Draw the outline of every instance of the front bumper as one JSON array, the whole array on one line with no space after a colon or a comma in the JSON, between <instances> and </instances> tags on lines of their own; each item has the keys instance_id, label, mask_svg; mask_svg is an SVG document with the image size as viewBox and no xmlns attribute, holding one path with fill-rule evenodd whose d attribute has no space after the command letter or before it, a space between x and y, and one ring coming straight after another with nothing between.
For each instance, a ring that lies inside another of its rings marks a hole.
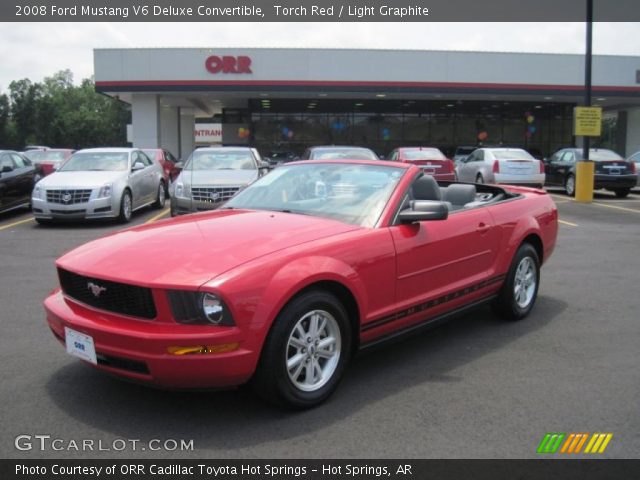
<instances>
[{"instance_id":1,"label":"front bumper","mask_svg":"<svg viewBox=\"0 0 640 480\"><path fill-rule=\"evenodd\" d=\"M172 216L181 215L198 212L214 210L223 204L225 201L215 202L206 202L196 201L189 198L177 197L175 195L170 197L171 214Z\"/></svg>"},{"instance_id":2,"label":"front bumper","mask_svg":"<svg viewBox=\"0 0 640 480\"><path fill-rule=\"evenodd\" d=\"M633 188L637 185L638 179L638 175L620 175L594 174L594 189L608 189L612 190L621 189L628 189Z\"/></svg>"},{"instance_id":3,"label":"front bumper","mask_svg":"<svg viewBox=\"0 0 640 480\"><path fill-rule=\"evenodd\" d=\"M255 370L259 354L244 345L242 331L236 327L187 326L158 320L152 321L126 318L90 308L65 298L59 289L46 298L44 305L48 324L59 341L65 344L65 326L92 337L94 342L98 361L96 368L124 378L167 388L218 388L239 385L247 382ZM221 345L239 342L239 347L231 352L206 354L176 355L168 353L167 348L171 346L210 345Z\"/></svg>"},{"instance_id":4,"label":"front bumper","mask_svg":"<svg viewBox=\"0 0 640 480\"><path fill-rule=\"evenodd\" d=\"M68 204L53 203L39 198L32 198L32 206L34 217L37 218L50 220L59 219L86 219L113 218L119 216L119 206L113 196L104 198L91 199L87 202L82 203Z\"/></svg>"}]
</instances>

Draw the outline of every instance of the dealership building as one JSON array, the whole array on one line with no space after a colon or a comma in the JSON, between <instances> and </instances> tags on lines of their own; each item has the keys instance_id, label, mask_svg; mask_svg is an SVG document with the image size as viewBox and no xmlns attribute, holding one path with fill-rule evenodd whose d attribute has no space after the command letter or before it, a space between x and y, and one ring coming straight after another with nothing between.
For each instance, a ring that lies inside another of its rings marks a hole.
<instances>
[{"instance_id":1,"label":"dealership building","mask_svg":"<svg viewBox=\"0 0 640 480\"><path fill-rule=\"evenodd\" d=\"M155 49L96 49L94 55L96 90L132 105L132 144L137 147L163 147L184 158L194 149L196 124L221 123L221 144L256 146L264 155L271 151L300 151L312 144L352 144L370 147L382 155L401 145L437 146L449 154L456 146L477 144L523 146L546 156L561 147L580 143L573 135L573 107L582 104L584 93L584 55L444 51L264 48L159 48ZM603 133L594 144L613 148L625 156L640 150L640 56L593 56L593 104L604 107Z\"/></svg>"}]
</instances>

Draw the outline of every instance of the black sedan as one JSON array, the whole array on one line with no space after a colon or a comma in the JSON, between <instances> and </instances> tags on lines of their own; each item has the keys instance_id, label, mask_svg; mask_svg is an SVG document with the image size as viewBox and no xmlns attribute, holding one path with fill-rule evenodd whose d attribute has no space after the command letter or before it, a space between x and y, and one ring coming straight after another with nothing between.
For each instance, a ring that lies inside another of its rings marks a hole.
<instances>
[{"instance_id":1,"label":"black sedan","mask_svg":"<svg viewBox=\"0 0 640 480\"><path fill-rule=\"evenodd\" d=\"M4 151L0 150L0 212L3 212L19 208L30 206L32 190L36 182L42 177L38 167L34 166L32 162L24 156L14 151Z\"/></svg>"},{"instance_id":2,"label":"black sedan","mask_svg":"<svg viewBox=\"0 0 640 480\"><path fill-rule=\"evenodd\" d=\"M635 164L626 160L616 153L610 150L594 148L589 150L589 159L594 162L594 189L606 189L612 191L620 198L626 197L637 182L637 175ZM567 194L571 196L575 195L576 180L576 162L583 160L582 149L576 148L567 148L559 150L545 162L546 186L558 185L564 187Z\"/></svg>"}]
</instances>

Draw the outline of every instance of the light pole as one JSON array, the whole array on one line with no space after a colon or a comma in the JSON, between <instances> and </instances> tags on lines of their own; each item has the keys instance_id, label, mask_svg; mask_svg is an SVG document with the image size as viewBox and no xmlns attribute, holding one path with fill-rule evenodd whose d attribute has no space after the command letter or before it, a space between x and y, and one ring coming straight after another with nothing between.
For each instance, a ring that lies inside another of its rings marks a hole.
<instances>
[{"instance_id":1,"label":"light pole","mask_svg":"<svg viewBox=\"0 0 640 480\"><path fill-rule=\"evenodd\" d=\"M593 201L594 171L594 163L589 159L590 141L590 136L584 134L583 139L583 160L576 163L576 184L575 195L576 201L588 203ZM586 20L586 44L585 67L585 80L584 107L591 107L592 81L592 34L593 12L593 0L586 0L587 5Z\"/></svg>"}]
</instances>

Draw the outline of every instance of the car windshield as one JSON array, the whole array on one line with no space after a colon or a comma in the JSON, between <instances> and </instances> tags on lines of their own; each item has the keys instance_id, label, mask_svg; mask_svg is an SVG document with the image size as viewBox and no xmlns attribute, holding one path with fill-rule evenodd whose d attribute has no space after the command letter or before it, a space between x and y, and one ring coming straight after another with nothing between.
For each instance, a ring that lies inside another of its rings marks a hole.
<instances>
[{"instance_id":1,"label":"car windshield","mask_svg":"<svg viewBox=\"0 0 640 480\"><path fill-rule=\"evenodd\" d=\"M599 150L591 149L589 152L589 159L597 161L607 161L624 160L622 157L613 151L609 150ZM578 154L579 157L582 158L582 150Z\"/></svg>"},{"instance_id":2,"label":"car windshield","mask_svg":"<svg viewBox=\"0 0 640 480\"><path fill-rule=\"evenodd\" d=\"M314 160L323 159L346 159L369 160L377 160L379 159L373 151L365 148L350 148L337 148L315 149L312 151L310 159Z\"/></svg>"},{"instance_id":3,"label":"car windshield","mask_svg":"<svg viewBox=\"0 0 640 480\"><path fill-rule=\"evenodd\" d=\"M394 166L361 165L338 163L322 163L320 164L303 164L282 166L265 176L241 192L226 204L226 208L279 211L310 215L338 220L342 222L371 228L375 225L404 171Z\"/></svg>"},{"instance_id":4,"label":"car windshield","mask_svg":"<svg viewBox=\"0 0 640 480\"><path fill-rule=\"evenodd\" d=\"M29 159L36 163L45 161L58 162L63 161L65 157L64 152L56 151L29 151L24 154L29 158Z\"/></svg>"},{"instance_id":5,"label":"car windshield","mask_svg":"<svg viewBox=\"0 0 640 480\"><path fill-rule=\"evenodd\" d=\"M255 170L257 167L250 151L246 150L222 150L218 151L202 150L197 150L192 155L185 167L185 170Z\"/></svg>"},{"instance_id":6,"label":"car windshield","mask_svg":"<svg viewBox=\"0 0 640 480\"><path fill-rule=\"evenodd\" d=\"M58 171L123 171L128 170L129 156L129 152L83 152L74 154Z\"/></svg>"},{"instance_id":7,"label":"car windshield","mask_svg":"<svg viewBox=\"0 0 640 480\"><path fill-rule=\"evenodd\" d=\"M426 160L445 160L446 158L440 150L436 148L426 148L418 150L405 150L402 155L404 159L409 161Z\"/></svg>"},{"instance_id":8,"label":"car windshield","mask_svg":"<svg viewBox=\"0 0 640 480\"><path fill-rule=\"evenodd\" d=\"M497 150L493 151L493 155L496 159L501 160L534 160L534 158L527 152L523 150Z\"/></svg>"}]
</instances>

